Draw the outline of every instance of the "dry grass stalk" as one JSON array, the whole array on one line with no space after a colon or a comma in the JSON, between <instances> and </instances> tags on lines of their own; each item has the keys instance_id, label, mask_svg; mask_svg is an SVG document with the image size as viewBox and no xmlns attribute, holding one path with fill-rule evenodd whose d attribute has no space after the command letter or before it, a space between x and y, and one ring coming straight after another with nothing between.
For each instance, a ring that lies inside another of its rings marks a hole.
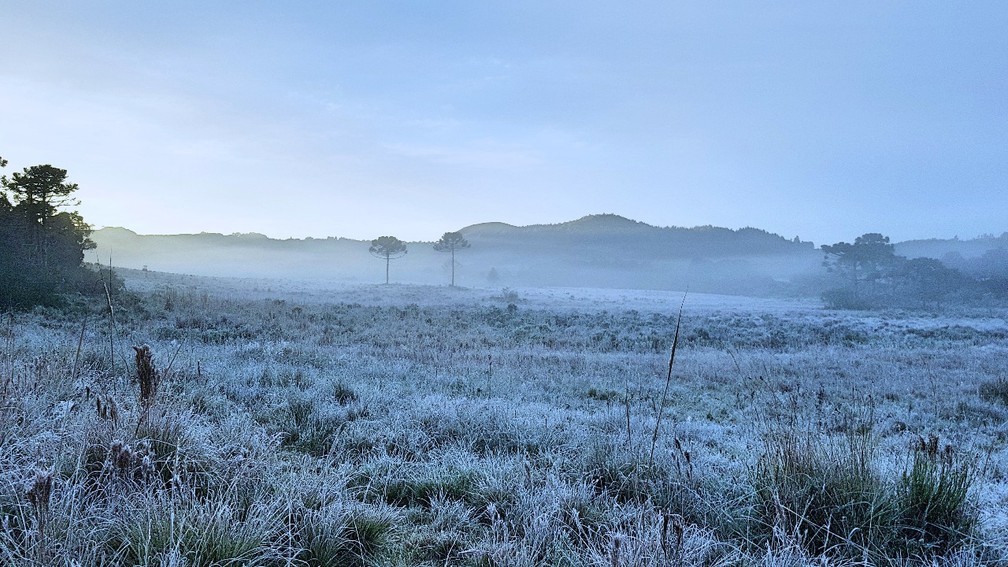
<instances>
[{"instance_id":1,"label":"dry grass stalk","mask_svg":"<svg viewBox=\"0 0 1008 567\"><path fill-rule=\"evenodd\" d=\"M662 514L662 522L660 542L664 557L667 559L668 555L668 529L670 524L671 516L669 512L663 509Z\"/></svg>"},{"instance_id":2,"label":"dry grass stalk","mask_svg":"<svg viewBox=\"0 0 1008 567\"><path fill-rule=\"evenodd\" d=\"M620 564L620 552L622 543L625 536L617 533L611 533L611 550L610 557L611 567L618 567Z\"/></svg>"},{"instance_id":3,"label":"dry grass stalk","mask_svg":"<svg viewBox=\"0 0 1008 567\"><path fill-rule=\"evenodd\" d=\"M683 298L678 314L668 368L667 378L664 387L660 404L657 409L657 413L655 426L652 437L648 463L649 468L653 465L655 448L657 441L663 416L664 409L667 401L674 363L680 332L682 313L686 297L685 293Z\"/></svg>"},{"instance_id":4,"label":"dry grass stalk","mask_svg":"<svg viewBox=\"0 0 1008 567\"><path fill-rule=\"evenodd\" d=\"M113 428L117 425L119 416L118 411L118 407L114 399L110 396L105 396L104 404L100 395L96 397L96 407L98 417L102 419L110 422Z\"/></svg>"},{"instance_id":5,"label":"dry grass stalk","mask_svg":"<svg viewBox=\"0 0 1008 567\"><path fill-rule=\"evenodd\" d=\"M72 378L75 382L79 372L79 362L84 338L87 321L87 317L86 314L82 322L77 349L75 354Z\"/></svg>"},{"instance_id":6,"label":"dry grass stalk","mask_svg":"<svg viewBox=\"0 0 1008 567\"><path fill-rule=\"evenodd\" d=\"M668 511L662 510L662 524L660 538L660 542L664 557L668 559L668 529L670 524L671 516Z\"/></svg>"},{"instance_id":7,"label":"dry grass stalk","mask_svg":"<svg viewBox=\"0 0 1008 567\"><path fill-rule=\"evenodd\" d=\"M685 471L687 481L692 482L693 476L693 471L692 456L689 450L685 449L677 436L674 440L674 448L676 452L673 454L677 472L681 476L683 472L682 462L686 464Z\"/></svg>"},{"instance_id":8,"label":"dry grass stalk","mask_svg":"<svg viewBox=\"0 0 1008 567\"><path fill-rule=\"evenodd\" d=\"M111 298L110 283L106 283L103 279L103 285L107 302L109 318L110 362L111 372L115 374L115 357L114 340L116 332L116 325L114 315L114 308ZM110 260L110 271L109 275L111 283L112 274L111 269L111 257Z\"/></svg>"},{"instance_id":9,"label":"dry grass stalk","mask_svg":"<svg viewBox=\"0 0 1008 567\"><path fill-rule=\"evenodd\" d=\"M661 539L661 545L664 556L667 562L670 554L669 529L671 527L675 541L674 542L673 552L677 563L681 563L684 539L684 522L682 516L676 514L672 514L666 510L662 510L662 516Z\"/></svg>"},{"instance_id":10,"label":"dry grass stalk","mask_svg":"<svg viewBox=\"0 0 1008 567\"><path fill-rule=\"evenodd\" d=\"M143 345L139 346L134 346L137 378L139 383L139 401L142 408L143 412L137 426L137 432L139 432L140 425L148 419L150 410L155 401L155 397L159 384L159 376L152 359L152 354L148 345Z\"/></svg>"},{"instance_id":11,"label":"dry grass stalk","mask_svg":"<svg viewBox=\"0 0 1008 567\"><path fill-rule=\"evenodd\" d=\"M922 436L918 436L918 442L916 448L917 451L934 460L939 456L939 437L931 433L926 441ZM950 454L952 450L951 446L946 446L946 452Z\"/></svg>"},{"instance_id":12,"label":"dry grass stalk","mask_svg":"<svg viewBox=\"0 0 1008 567\"><path fill-rule=\"evenodd\" d=\"M625 388L624 403L626 426L626 448L629 453L632 447L631 409L630 406L630 397L629 380L625 378Z\"/></svg>"},{"instance_id":13,"label":"dry grass stalk","mask_svg":"<svg viewBox=\"0 0 1008 567\"><path fill-rule=\"evenodd\" d=\"M111 462L121 473L125 473L130 467L132 463L132 451L130 447L119 440L114 440L110 448L111 456Z\"/></svg>"},{"instance_id":14,"label":"dry grass stalk","mask_svg":"<svg viewBox=\"0 0 1008 567\"><path fill-rule=\"evenodd\" d=\"M26 494L28 500L32 508L38 531L40 542L44 541L47 522L49 514L49 510L51 495L53 470L47 471L36 471L34 478L29 487Z\"/></svg>"},{"instance_id":15,"label":"dry grass stalk","mask_svg":"<svg viewBox=\"0 0 1008 567\"><path fill-rule=\"evenodd\" d=\"M5 334L7 355L8 371L4 378L3 393L3 397L7 398L8 387L14 385L15 369L14 358L15 348L14 317L13 313L8 313L8 328Z\"/></svg>"},{"instance_id":16,"label":"dry grass stalk","mask_svg":"<svg viewBox=\"0 0 1008 567\"><path fill-rule=\"evenodd\" d=\"M152 360L152 354L148 345L133 346L136 353L135 359L137 376L140 387L139 397L141 405L145 407L149 407L153 405L156 392L158 385L158 379L157 372Z\"/></svg>"}]
</instances>

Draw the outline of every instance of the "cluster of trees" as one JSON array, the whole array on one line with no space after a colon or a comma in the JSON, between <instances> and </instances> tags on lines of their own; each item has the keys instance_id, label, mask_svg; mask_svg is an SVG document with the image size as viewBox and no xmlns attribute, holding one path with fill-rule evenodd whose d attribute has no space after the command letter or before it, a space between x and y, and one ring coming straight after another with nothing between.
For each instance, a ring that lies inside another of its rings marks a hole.
<instances>
[{"instance_id":1,"label":"cluster of trees","mask_svg":"<svg viewBox=\"0 0 1008 567\"><path fill-rule=\"evenodd\" d=\"M842 242L821 247L825 254L824 266L837 277L837 286L826 291L823 297L829 306L839 308L864 309L887 307L911 308L916 307L936 307L950 303L976 303L987 298L1001 300L1008 296L1003 281L985 280L975 278L932 258L908 258L897 255L888 237L878 233L869 233L856 238L853 243Z\"/></svg>"},{"instance_id":2,"label":"cluster of trees","mask_svg":"<svg viewBox=\"0 0 1008 567\"><path fill-rule=\"evenodd\" d=\"M988 250L980 256L968 258L957 252L946 253L942 258L942 263L956 269L977 279L988 281L993 280L1008 281L1008 248L1000 247Z\"/></svg>"},{"instance_id":3,"label":"cluster of trees","mask_svg":"<svg viewBox=\"0 0 1008 567\"><path fill-rule=\"evenodd\" d=\"M382 236L372 241L369 252L373 255L386 261L386 284L389 283L389 265L391 260L400 258L407 253L406 243L393 236ZM468 248L470 245L460 232L446 232L433 246L434 250L441 252L447 252L451 254L451 286L455 286L455 254L457 250Z\"/></svg>"},{"instance_id":4,"label":"cluster of trees","mask_svg":"<svg viewBox=\"0 0 1008 567\"><path fill-rule=\"evenodd\" d=\"M100 282L99 274L84 267L84 251L95 247L90 239L91 229L78 212L69 209L79 204L72 196L78 189L77 184L68 182L66 170L46 164L27 167L9 177L0 175L0 308L5 309L58 304L67 293L91 293ZM6 167L7 161L0 157L0 167Z\"/></svg>"}]
</instances>

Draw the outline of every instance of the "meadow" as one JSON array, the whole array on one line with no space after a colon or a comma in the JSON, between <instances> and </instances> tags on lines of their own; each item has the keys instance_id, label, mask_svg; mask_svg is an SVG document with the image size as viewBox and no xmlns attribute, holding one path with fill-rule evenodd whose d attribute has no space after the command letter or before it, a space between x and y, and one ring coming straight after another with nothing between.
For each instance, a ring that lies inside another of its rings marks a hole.
<instances>
[{"instance_id":1,"label":"meadow","mask_svg":"<svg viewBox=\"0 0 1008 567\"><path fill-rule=\"evenodd\" d=\"M1008 563L1008 421L1008 311L957 309L953 312L843 312L826 310L816 301L759 299L674 292L571 289L479 289L398 285L325 285L273 280L227 280L123 270L129 291L101 304L10 314L0 323L0 563L8 565L454 565L481 566L588 565L987 565Z\"/></svg>"}]
</instances>

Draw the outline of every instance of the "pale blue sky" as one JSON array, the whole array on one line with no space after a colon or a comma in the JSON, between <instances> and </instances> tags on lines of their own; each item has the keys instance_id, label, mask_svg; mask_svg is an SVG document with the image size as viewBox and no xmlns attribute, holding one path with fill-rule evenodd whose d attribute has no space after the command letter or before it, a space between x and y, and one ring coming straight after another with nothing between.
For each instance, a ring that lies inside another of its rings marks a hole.
<instances>
[{"instance_id":1,"label":"pale blue sky","mask_svg":"<svg viewBox=\"0 0 1008 567\"><path fill-rule=\"evenodd\" d=\"M445 231L486 220L522 224L566 221L591 213L612 212L660 226L752 226L825 244L877 230L900 240L922 237L969 237L1008 229L1008 2L542 2L57 2L0 0L0 152L14 169L42 162L64 167L80 185L81 213L95 226L125 226L142 233L259 231L275 237L340 236L368 239L388 233L410 240L433 240Z\"/></svg>"}]
</instances>

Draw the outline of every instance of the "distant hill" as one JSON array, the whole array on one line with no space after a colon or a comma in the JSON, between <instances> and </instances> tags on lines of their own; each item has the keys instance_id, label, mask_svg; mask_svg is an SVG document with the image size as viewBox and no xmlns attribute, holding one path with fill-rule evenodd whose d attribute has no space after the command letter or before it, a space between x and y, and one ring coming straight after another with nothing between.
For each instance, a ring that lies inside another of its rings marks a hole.
<instances>
[{"instance_id":1,"label":"distant hill","mask_svg":"<svg viewBox=\"0 0 1008 567\"><path fill-rule=\"evenodd\" d=\"M616 215L602 214L556 224L517 226L501 223L477 224L460 229L472 246L457 255L459 283L465 286L568 286L673 289L764 295L781 291L787 281L818 268L822 257L811 242L792 240L756 228L731 229L708 226L690 228L653 226ZM318 278L349 281L384 281L384 264L368 254L369 242L343 238L272 239L260 234L224 234L142 235L123 228L103 228L91 236L98 246L94 258L123 267L202 275L247 277ZM392 261L392 281L419 283L444 283L450 266L448 256L434 251L430 242L410 242L406 257Z\"/></svg>"},{"instance_id":2,"label":"distant hill","mask_svg":"<svg viewBox=\"0 0 1008 567\"><path fill-rule=\"evenodd\" d=\"M941 259L949 255L957 255L967 258L973 258L980 257L992 250L1003 249L1008 250L1008 231L999 236L987 235L972 239L964 240L956 239L927 239L906 241L895 244L897 254L908 257L925 257Z\"/></svg>"},{"instance_id":3,"label":"distant hill","mask_svg":"<svg viewBox=\"0 0 1008 567\"><path fill-rule=\"evenodd\" d=\"M570 222L519 227L498 223L475 225L460 230L467 238L495 246L515 247L519 245L531 246L540 249L561 247L565 252L583 252L606 251L628 257L645 259L718 258L740 256L805 253L814 249L813 242L789 240L777 235L756 228L731 229L709 226L691 228L673 227L662 228L610 214L587 216Z\"/></svg>"}]
</instances>

